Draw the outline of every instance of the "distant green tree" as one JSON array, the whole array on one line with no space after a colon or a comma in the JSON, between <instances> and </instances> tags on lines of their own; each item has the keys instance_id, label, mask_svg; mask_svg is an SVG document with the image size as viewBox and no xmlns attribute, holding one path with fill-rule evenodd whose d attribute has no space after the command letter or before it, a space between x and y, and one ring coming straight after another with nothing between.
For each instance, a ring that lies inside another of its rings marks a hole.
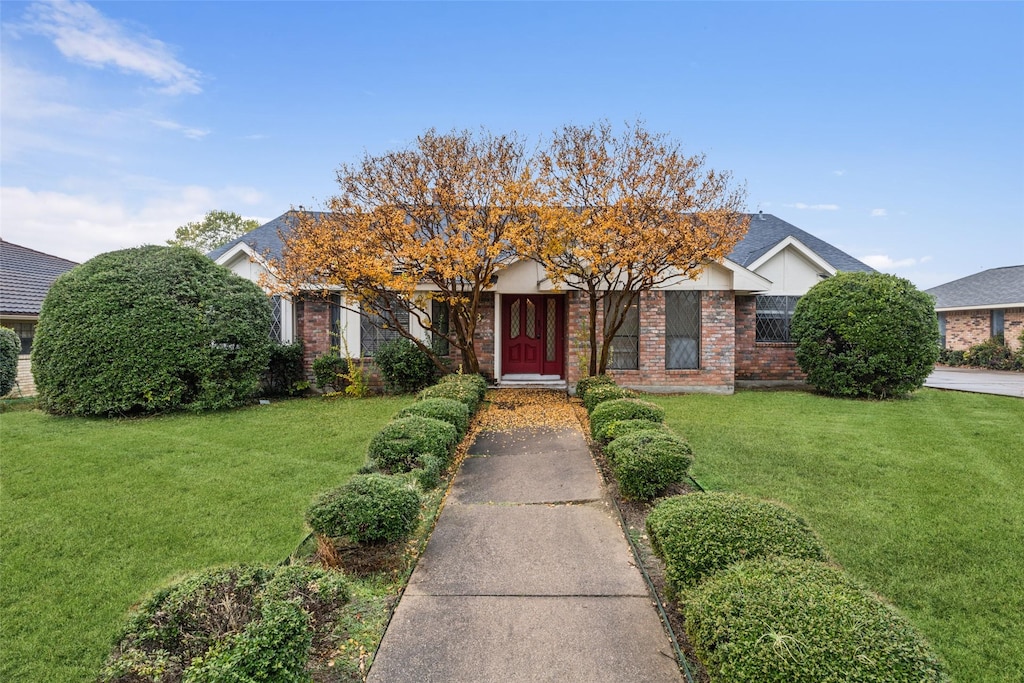
<instances>
[{"instance_id":1,"label":"distant green tree","mask_svg":"<svg viewBox=\"0 0 1024 683\"><path fill-rule=\"evenodd\" d=\"M167 245L188 247L206 253L260 226L259 221L252 219L244 219L234 212L211 210L205 216L202 221L193 221L179 227L175 232L175 238L167 241Z\"/></svg>"}]
</instances>

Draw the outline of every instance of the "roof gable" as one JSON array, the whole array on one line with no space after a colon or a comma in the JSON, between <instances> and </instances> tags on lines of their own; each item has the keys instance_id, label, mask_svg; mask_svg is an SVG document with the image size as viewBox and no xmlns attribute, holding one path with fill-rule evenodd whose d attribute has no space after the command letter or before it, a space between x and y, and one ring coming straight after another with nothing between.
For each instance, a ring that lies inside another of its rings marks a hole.
<instances>
[{"instance_id":1,"label":"roof gable","mask_svg":"<svg viewBox=\"0 0 1024 683\"><path fill-rule=\"evenodd\" d=\"M0 313L18 315L37 315L52 283L61 275L79 264L72 261L0 240Z\"/></svg>"},{"instance_id":2,"label":"roof gable","mask_svg":"<svg viewBox=\"0 0 1024 683\"><path fill-rule=\"evenodd\" d=\"M929 294L936 298L936 309L982 308L997 307L1013 307L1024 306L1024 265L1019 265L990 269L925 290Z\"/></svg>"},{"instance_id":3,"label":"roof gable","mask_svg":"<svg viewBox=\"0 0 1024 683\"><path fill-rule=\"evenodd\" d=\"M752 267L765 256L770 257L771 252L778 251L777 247L789 238L797 242L811 252L831 267L835 271L857 271L874 272L874 269L832 245L797 227L770 214L759 213L750 215L749 229L745 236L730 253L729 258L745 267Z\"/></svg>"}]
</instances>

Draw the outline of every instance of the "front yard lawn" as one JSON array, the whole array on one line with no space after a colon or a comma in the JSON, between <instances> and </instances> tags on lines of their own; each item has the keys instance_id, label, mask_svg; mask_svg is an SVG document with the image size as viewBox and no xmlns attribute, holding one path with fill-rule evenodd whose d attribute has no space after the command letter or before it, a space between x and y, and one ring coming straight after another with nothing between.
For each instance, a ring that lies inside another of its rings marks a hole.
<instances>
[{"instance_id":1,"label":"front yard lawn","mask_svg":"<svg viewBox=\"0 0 1024 683\"><path fill-rule=\"evenodd\" d=\"M373 434L412 398L377 398L361 400L296 400L204 415L183 414L132 420L54 418L33 410L0 414L2 488L0 498L0 681L89 681L95 679L129 607L175 576L209 566L241 563L274 565L283 560L305 536L303 515L314 495L346 481L364 462L366 446Z\"/></svg>"},{"instance_id":2,"label":"front yard lawn","mask_svg":"<svg viewBox=\"0 0 1024 683\"><path fill-rule=\"evenodd\" d=\"M905 400L877 402L832 399L801 392L741 392L733 396L694 395L651 398L667 409L666 423L689 440L696 454L692 475L707 490L740 491L785 502L806 518L822 537L833 557L855 577L897 605L920 629L946 659L955 680L974 683L1019 680L1024 665L1024 497L1024 402L1020 399L924 389Z\"/></svg>"}]
</instances>

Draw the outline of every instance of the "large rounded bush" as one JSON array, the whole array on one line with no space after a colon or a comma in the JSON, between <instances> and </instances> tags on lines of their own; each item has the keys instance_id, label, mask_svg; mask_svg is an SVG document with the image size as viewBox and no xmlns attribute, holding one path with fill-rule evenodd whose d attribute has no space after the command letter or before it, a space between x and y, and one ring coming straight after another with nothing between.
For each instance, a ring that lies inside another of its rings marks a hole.
<instances>
[{"instance_id":1,"label":"large rounded bush","mask_svg":"<svg viewBox=\"0 0 1024 683\"><path fill-rule=\"evenodd\" d=\"M606 401L599 404L590 415L591 433L594 439L600 441L607 441L609 437L607 430L608 426L617 421L640 419L648 420L653 423L663 423L665 415L664 409L652 403L634 398L623 398Z\"/></svg>"},{"instance_id":2,"label":"large rounded bush","mask_svg":"<svg viewBox=\"0 0 1024 683\"><path fill-rule=\"evenodd\" d=\"M17 367L21 346L20 338L14 330L6 327L0 327L0 396L6 396L12 389L17 378Z\"/></svg>"},{"instance_id":3,"label":"large rounded bush","mask_svg":"<svg viewBox=\"0 0 1024 683\"><path fill-rule=\"evenodd\" d=\"M451 424L456 427L459 439L465 435L468 429L470 416L468 408L464 403L452 399L440 398L429 398L414 403L398 412L396 417L405 417L413 415L438 419Z\"/></svg>"},{"instance_id":4,"label":"large rounded bush","mask_svg":"<svg viewBox=\"0 0 1024 683\"><path fill-rule=\"evenodd\" d=\"M437 419L415 415L395 418L385 425L371 440L368 450L368 456L373 466L384 472L393 474L407 472L423 465L425 458L432 457L447 465L453 450L459 439L456 427L450 423Z\"/></svg>"},{"instance_id":5,"label":"large rounded bush","mask_svg":"<svg viewBox=\"0 0 1024 683\"><path fill-rule=\"evenodd\" d=\"M666 499L657 504L648 516L646 524L653 549L665 562L667 579L671 593L675 594L738 561L758 557L782 556L803 559L823 560L827 557L822 543L805 521L790 510L777 504L738 494L720 493L694 493Z\"/></svg>"},{"instance_id":6,"label":"large rounded bush","mask_svg":"<svg viewBox=\"0 0 1024 683\"><path fill-rule=\"evenodd\" d=\"M419 391L433 383L439 371L428 354L407 338L400 338L385 342L373 355L374 362L380 371L388 391L399 393L411 393Z\"/></svg>"},{"instance_id":7,"label":"large rounded bush","mask_svg":"<svg viewBox=\"0 0 1024 683\"><path fill-rule=\"evenodd\" d=\"M363 544L387 543L405 539L415 530L419 520L420 495L398 478L378 474L354 475L347 483L318 497L306 512L306 520L315 533L325 537L346 537L356 543Z\"/></svg>"},{"instance_id":8,"label":"large rounded bush","mask_svg":"<svg viewBox=\"0 0 1024 683\"><path fill-rule=\"evenodd\" d=\"M241 405L259 391L261 375L267 366L270 352L270 303L261 289L189 248L149 246L101 254L56 279L43 304L33 346L33 368L41 406L53 414L116 415L158 412L186 408L201 410Z\"/></svg>"},{"instance_id":9,"label":"large rounded bush","mask_svg":"<svg viewBox=\"0 0 1024 683\"><path fill-rule=\"evenodd\" d=\"M838 570L819 562L779 558L744 561L710 578L688 594L684 611L686 630L700 660L714 681L756 681L764 683L942 683L950 680L941 661L905 618L870 594Z\"/></svg>"},{"instance_id":10,"label":"large rounded bush","mask_svg":"<svg viewBox=\"0 0 1024 683\"><path fill-rule=\"evenodd\" d=\"M842 272L814 286L797 303L791 326L791 338L796 344L796 360L811 384L821 392L835 396L860 396L882 398L904 395L921 387L938 359L938 326L933 299L905 279L883 273Z\"/></svg>"}]
</instances>

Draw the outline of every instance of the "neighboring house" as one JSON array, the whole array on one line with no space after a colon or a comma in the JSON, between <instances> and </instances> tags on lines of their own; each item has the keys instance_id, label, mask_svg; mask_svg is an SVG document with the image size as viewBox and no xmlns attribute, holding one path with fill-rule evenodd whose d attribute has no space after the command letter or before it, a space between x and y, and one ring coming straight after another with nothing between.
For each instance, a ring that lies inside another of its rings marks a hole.
<instances>
[{"instance_id":1,"label":"neighboring house","mask_svg":"<svg viewBox=\"0 0 1024 683\"><path fill-rule=\"evenodd\" d=\"M789 336L789 325L797 299L816 283L840 271L873 271L870 267L829 244L770 214L751 215L749 232L726 259L708 265L697 279L681 281L642 295L630 318L614 340L610 371L621 384L653 391L696 391L726 393L743 384L803 381ZM579 378L581 355L586 353L584 327L587 311L586 297L573 290L557 289L536 262L521 260L500 273L483 305L476 350L484 373L500 384L539 381L572 386ZM331 330L343 331L352 356L370 357L378 346L397 333L376 327L368 317L340 308L344 293L339 291L329 301L316 294L294 300L275 299L278 336L281 341L303 340L308 370L313 358L329 351L332 342ZM291 214L286 214L208 254L212 260L255 282L268 273L267 260L280 257L282 244L279 232L287 233Z\"/></svg>"},{"instance_id":2,"label":"neighboring house","mask_svg":"<svg viewBox=\"0 0 1024 683\"><path fill-rule=\"evenodd\" d=\"M30 372L29 355L40 310L49 288L57 277L79 264L69 260L43 253L5 241L0 239L0 325L14 329L21 341L21 354L18 377L19 387L23 394L34 393Z\"/></svg>"},{"instance_id":3,"label":"neighboring house","mask_svg":"<svg viewBox=\"0 0 1024 683\"><path fill-rule=\"evenodd\" d=\"M965 350L998 335L1003 335L1007 345L1014 349L1020 348L1020 336L1024 329L1024 264L986 270L927 290L936 300L935 306L938 317L942 347L954 350Z\"/></svg>"}]
</instances>

